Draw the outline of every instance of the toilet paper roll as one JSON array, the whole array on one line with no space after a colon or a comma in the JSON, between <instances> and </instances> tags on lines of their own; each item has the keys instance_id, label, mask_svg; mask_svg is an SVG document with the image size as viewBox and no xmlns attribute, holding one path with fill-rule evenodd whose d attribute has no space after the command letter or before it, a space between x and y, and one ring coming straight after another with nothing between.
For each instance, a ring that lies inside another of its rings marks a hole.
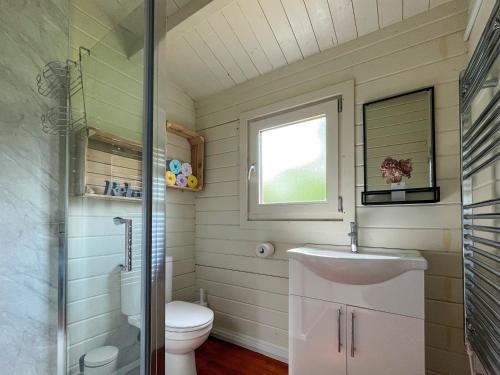
<instances>
[{"instance_id":1,"label":"toilet paper roll","mask_svg":"<svg viewBox=\"0 0 500 375\"><path fill-rule=\"evenodd\" d=\"M273 244L269 242L258 244L255 250L257 256L260 257L269 257L273 255L275 250Z\"/></svg>"}]
</instances>

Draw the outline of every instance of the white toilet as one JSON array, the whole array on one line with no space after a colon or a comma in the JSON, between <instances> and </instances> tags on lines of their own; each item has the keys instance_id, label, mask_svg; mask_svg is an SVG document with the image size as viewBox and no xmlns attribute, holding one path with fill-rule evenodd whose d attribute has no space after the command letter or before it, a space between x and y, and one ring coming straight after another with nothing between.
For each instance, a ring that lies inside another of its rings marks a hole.
<instances>
[{"instance_id":1,"label":"white toilet","mask_svg":"<svg viewBox=\"0 0 500 375\"><path fill-rule=\"evenodd\" d=\"M196 375L195 355L194 350L204 343L208 337L212 328L214 313L208 308L197 304L180 301L172 301L172 257L166 257L166 294L165 317L165 362L166 374L185 375ZM127 273L122 273L121 299L123 313L128 316L129 323L139 328L141 324L140 307L140 277L134 276Z\"/></svg>"},{"instance_id":2,"label":"white toilet","mask_svg":"<svg viewBox=\"0 0 500 375\"><path fill-rule=\"evenodd\" d=\"M84 375L105 375L116 374L117 368L117 359L119 351L117 347L111 346L103 346L94 349L90 351L85 355L84 360Z\"/></svg>"}]
</instances>

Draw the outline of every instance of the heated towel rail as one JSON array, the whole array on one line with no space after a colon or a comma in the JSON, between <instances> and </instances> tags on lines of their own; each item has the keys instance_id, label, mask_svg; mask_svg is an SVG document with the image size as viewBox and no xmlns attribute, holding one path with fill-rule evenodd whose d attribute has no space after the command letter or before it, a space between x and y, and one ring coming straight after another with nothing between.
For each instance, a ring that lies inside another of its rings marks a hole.
<instances>
[{"instance_id":1,"label":"heated towel rail","mask_svg":"<svg viewBox=\"0 0 500 375\"><path fill-rule=\"evenodd\" d=\"M463 243L465 334L466 343L479 359L482 365L490 375L500 375L500 209L500 95L499 84L500 62L498 57L500 52L500 0L498 0L467 68L462 74L460 82L461 134L462 217Z\"/></svg>"}]
</instances>

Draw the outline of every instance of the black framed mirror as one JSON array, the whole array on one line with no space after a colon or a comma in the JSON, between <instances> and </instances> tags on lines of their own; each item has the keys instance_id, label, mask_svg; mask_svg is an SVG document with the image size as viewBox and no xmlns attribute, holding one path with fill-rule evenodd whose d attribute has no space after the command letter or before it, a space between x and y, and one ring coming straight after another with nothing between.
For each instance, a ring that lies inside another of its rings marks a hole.
<instances>
[{"instance_id":1,"label":"black framed mirror","mask_svg":"<svg viewBox=\"0 0 500 375\"><path fill-rule=\"evenodd\" d=\"M434 87L430 87L369 102L363 105L364 173L364 190L362 194L362 204L367 205L430 203L438 202L440 198L440 189L436 185L435 136L434 105Z\"/></svg>"}]
</instances>

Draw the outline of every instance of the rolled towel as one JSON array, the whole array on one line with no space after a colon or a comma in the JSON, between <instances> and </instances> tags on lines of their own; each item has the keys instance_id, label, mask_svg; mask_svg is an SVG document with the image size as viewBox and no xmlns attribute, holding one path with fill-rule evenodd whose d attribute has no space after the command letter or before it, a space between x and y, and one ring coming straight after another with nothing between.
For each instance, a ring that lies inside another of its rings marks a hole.
<instances>
[{"instance_id":1,"label":"rolled towel","mask_svg":"<svg viewBox=\"0 0 500 375\"><path fill-rule=\"evenodd\" d=\"M175 174L179 174L181 171L181 165L180 161L176 159L172 159L169 164L169 170Z\"/></svg>"},{"instance_id":2,"label":"rolled towel","mask_svg":"<svg viewBox=\"0 0 500 375\"><path fill-rule=\"evenodd\" d=\"M173 172L169 171L167 171L166 174L166 181L169 186L174 186L176 183L176 176Z\"/></svg>"},{"instance_id":3,"label":"rolled towel","mask_svg":"<svg viewBox=\"0 0 500 375\"><path fill-rule=\"evenodd\" d=\"M176 185L182 187L186 187L187 185L187 177L182 174L178 174L176 178Z\"/></svg>"},{"instance_id":4,"label":"rolled towel","mask_svg":"<svg viewBox=\"0 0 500 375\"><path fill-rule=\"evenodd\" d=\"M193 189L197 187L198 185L198 180L196 176L192 175L189 175L187 179L187 185L189 188L193 188Z\"/></svg>"},{"instance_id":5,"label":"rolled towel","mask_svg":"<svg viewBox=\"0 0 500 375\"><path fill-rule=\"evenodd\" d=\"M186 176L191 176L192 174L192 167L190 163L183 163L181 167L181 173Z\"/></svg>"}]
</instances>

